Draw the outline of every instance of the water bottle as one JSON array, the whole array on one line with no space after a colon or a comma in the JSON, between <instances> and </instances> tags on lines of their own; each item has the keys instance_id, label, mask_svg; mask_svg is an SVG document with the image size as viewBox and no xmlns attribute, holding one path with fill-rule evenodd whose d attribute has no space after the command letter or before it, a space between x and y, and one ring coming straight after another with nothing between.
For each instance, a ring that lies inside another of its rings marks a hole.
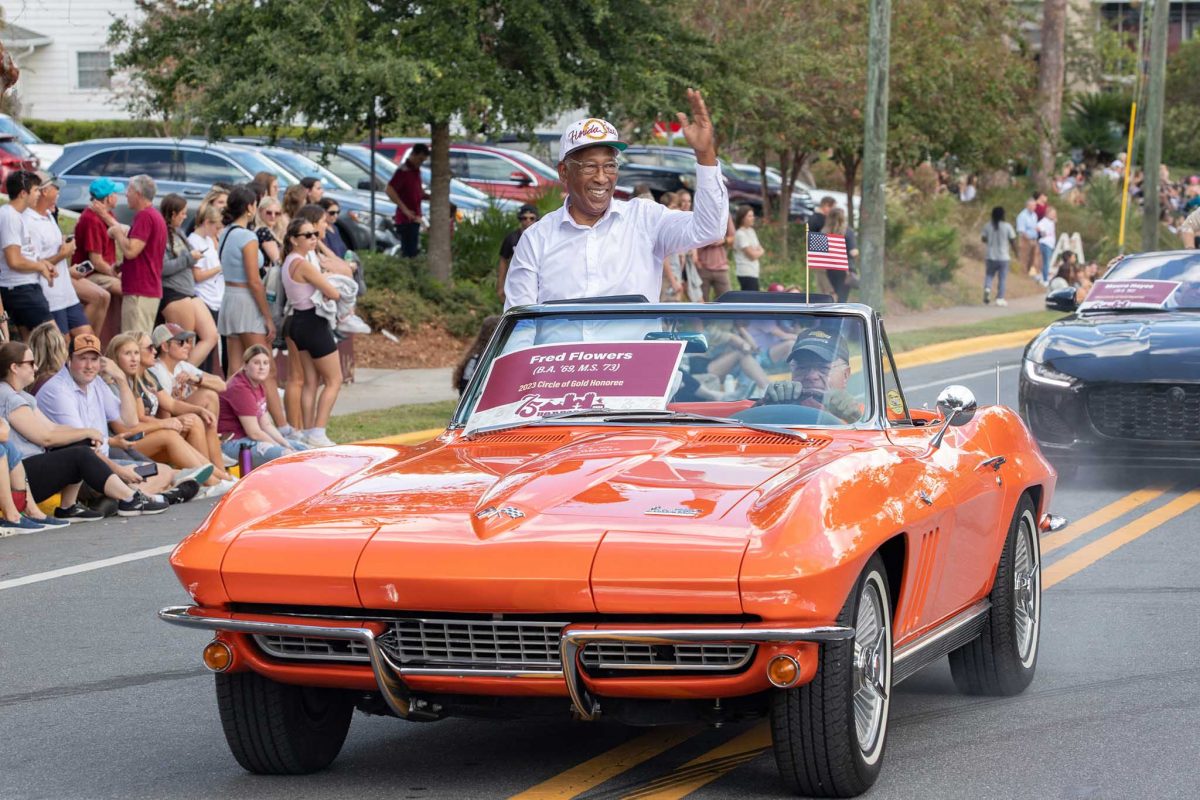
<instances>
[{"instance_id":1,"label":"water bottle","mask_svg":"<svg viewBox=\"0 0 1200 800\"><path fill-rule=\"evenodd\" d=\"M242 442L239 448L238 461L241 478L244 477L253 469L253 446L247 442Z\"/></svg>"}]
</instances>

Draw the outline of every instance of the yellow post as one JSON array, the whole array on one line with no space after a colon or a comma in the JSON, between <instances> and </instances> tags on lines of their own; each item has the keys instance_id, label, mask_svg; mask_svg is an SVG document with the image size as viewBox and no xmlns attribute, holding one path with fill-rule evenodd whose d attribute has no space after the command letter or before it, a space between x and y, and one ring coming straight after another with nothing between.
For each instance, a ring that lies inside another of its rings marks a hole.
<instances>
[{"instance_id":1,"label":"yellow post","mask_svg":"<svg viewBox=\"0 0 1200 800\"><path fill-rule=\"evenodd\" d=\"M1128 190L1133 153L1132 148L1137 105L1135 100L1131 105L1131 111L1123 181L1120 220L1120 227L1118 240L1119 254L1124 254L1124 247L1127 209L1129 194Z\"/></svg>"}]
</instances>

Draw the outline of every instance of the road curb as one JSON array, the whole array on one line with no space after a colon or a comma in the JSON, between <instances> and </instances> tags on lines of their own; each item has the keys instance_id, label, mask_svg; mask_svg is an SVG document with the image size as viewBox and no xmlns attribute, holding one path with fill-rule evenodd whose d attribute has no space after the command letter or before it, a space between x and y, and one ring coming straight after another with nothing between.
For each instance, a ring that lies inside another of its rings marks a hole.
<instances>
[{"instance_id":1,"label":"road curb","mask_svg":"<svg viewBox=\"0 0 1200 800\"><path fill-rule=\"evenodd\" d=\"M938 363L962 357L1025 345L1037 335L1044 328L1032 328L1012 332L974 337L960 340L929 345L895 355L896 367L900 369Z\"/></svg>"}]
</instances>

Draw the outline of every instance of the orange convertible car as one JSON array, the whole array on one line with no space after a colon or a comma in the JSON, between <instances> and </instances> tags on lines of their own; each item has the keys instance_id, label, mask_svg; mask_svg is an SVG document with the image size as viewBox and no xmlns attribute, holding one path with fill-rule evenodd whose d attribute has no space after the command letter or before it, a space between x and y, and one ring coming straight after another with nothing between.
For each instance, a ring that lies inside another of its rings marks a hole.
<instances>
[{"instance_id":1,"label":"orange convertible car","mask_svg":"<svg viewBox=\"0 0 1200 800\"><path fill-rule=\"evenodd\" d=\"M999 405L978 409L968 389L947 387L935 413L908 408L880 319L866 306L762 302L704 304L582 303L519 308L506 315L445 434L420 447L362 444L298 453L250 473L176 549L170 561L194 604L160 611L167 622L216 631L202 658L216 676L217 701L229 746L240 765L256 773L303 773L326 767L339 753L354 710L422 721L454 715L556 712L649 725L770 715L778 766L788 786L807 795L848 796L867 790L882 765L893 686L931 661L948 655L956 685L972 694L1013 694L1030 684L1037 663L1041 606L1039 532L1060 523L1048 513L1056 478L1016 413Z\"/></svg>"}]
</instances>

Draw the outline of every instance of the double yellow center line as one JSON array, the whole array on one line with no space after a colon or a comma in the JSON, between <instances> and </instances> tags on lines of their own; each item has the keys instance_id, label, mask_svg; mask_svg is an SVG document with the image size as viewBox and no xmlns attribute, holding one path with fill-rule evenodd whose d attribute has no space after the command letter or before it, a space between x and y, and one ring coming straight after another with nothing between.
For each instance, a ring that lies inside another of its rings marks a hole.
<instances>
[{"instance_id":1,"label":"double yellow center line","mask_svg":"<svg viewBox=\"0 0 1200 800\"><path fill-rule=\"evenodd\" d=\"M691 738L704 730L706 726L688 726L651 731L591 759L515 796L511 800L566 800L588 791ZM661 777L643 784L621 796L638 800L675 800L682 798L759 756L770 747L770 726L763 722L723 744L701 755ZM1193 486L1173 499L1043 568L1043 590L1048 589L1122 547L1200 504L1200 486ZM1042 556L1062 548L1081 537L1157 500L1177 486L1140 488L1082 518L1062 531L1041 536Z\"/></svg>"}]
</instances>

